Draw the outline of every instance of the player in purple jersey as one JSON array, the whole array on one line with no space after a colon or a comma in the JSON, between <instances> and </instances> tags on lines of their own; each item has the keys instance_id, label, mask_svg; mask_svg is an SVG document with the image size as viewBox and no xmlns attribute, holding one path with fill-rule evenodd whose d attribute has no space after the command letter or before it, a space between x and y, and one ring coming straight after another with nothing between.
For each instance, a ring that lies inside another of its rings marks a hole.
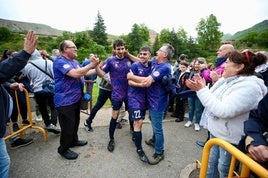
<instances>
[{"instance_id":1,"label":"player in purple jersey","mask_svg":"<svg viewBox=\"0 0 268 178\"><path fill-rule=\"evenodd\" d=\"M132 85L132 81L130 80L127 82L129 83L128 92L128 102L130 118L134 123L133 141L134 141L136 146L136 150L141 161L145 162L149 162L148 161L147 157L142 148L142 132L141 132L143 121L145 117L146 110L148 107L147 103L146 88L139 87L135 87L135 82L133 86ZM134 75L145 77L149 76L151 72L151 69L149 65L148 66L148 61L151 57L151 49L147 46L145 46L140 49L138 57L140 58L140 62L136 62L132 64L131 69Z\"/></svg>"},{"instance_id":2,"label":"player in purple jersey","mask_svg":"<svg viewBox=\"0 0 268 178\"><path fill-rule=\"evenodd\" d=\"M143 87L147 87L147 93L149 108L149 118L150 116L153 132L152 138L146 141L146 144L154 147L155 151L153 158L148 163L153 165L157 164L164 159L164 136L162 122L164 118L166 109L168 105L168 92L162 82L163 77L168 76L166 75L171 75L171 67L168 61L173 57L174 53L174 48L169 44L164 44L157 52L156 58L151 61L151 74L147 77L142 77L134 75L132 72L129 72L128 79L133 80L133 82L137 82L135 86Z\"/></svg>"},{"instance_id":3,"label":"player in purple jersey","mask_svg":"<svg viewBox=\"0 0 268 178\"><path fill-rule=\"evenodd\" d=\"M128 84L127 77L127 73L129 72L131 65L132 61L127 57L124 56L125 52L126 52L125 43L124 41L119 39L120 40L115 40L113 44L113 51L115 55L107 59L105 64L102 69L98 66L96 67L96 71L99 76L102 77L107 73L109 72L110 73L110 77L112 88L111 101L112 99L112 116L110 121L109 130L109 134L110 140L107 148L111 153L114 149L115 145L114 138L114 134L116 126L116 120L118 119L119 111L124 101L126 110L128 110L127 95ZM130 123L131 131L133 128L133 121L132 124Z\"/></svg>"},{"instance_id":4,"label":"player in purple jersey","mask_svg":"<svg viewBox=\"0 0 268 178\"><path fill-rule=\"evenodd\" d=\"M71 147L78 146L83 146L87 144L87 141L78 139L78 131L80 120L80 106L81 100L83 93L83 83L84 85L83 76L89 74L90 69L94 68L98 63L98 58L92 57L91 63L81 68L78 61L76 60L77 56L77 48L73 42L69 40L65 40L60 43L60 50L62 55L55 60L53 64L53 69L55 81L55 92L54 97L55 105L58 113L60 128L61 126L60 145L58 148L58 153L63 157L67 159L76 159L78 156L78 154L70 149Z\"/></svg>"}]
</instances>

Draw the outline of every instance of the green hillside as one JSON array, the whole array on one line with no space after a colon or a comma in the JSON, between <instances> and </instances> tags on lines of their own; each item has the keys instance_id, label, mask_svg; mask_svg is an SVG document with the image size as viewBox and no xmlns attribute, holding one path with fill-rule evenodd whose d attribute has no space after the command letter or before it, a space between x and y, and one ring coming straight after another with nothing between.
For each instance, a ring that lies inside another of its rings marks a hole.
<instances>
[{"instance_id":1,"label":"green hillside","mask_svg":"<svg viewBox=\"0 0 268 178\"><path fill-rule=\"evenodd\" d=\"M268 20L265 20L249 28L242 31L239 31L237 32L233 35L227 34L223 36L222 40L239 40L243 38L244 36L251 32L253 32L260 33L265 31L268 30Z\"/></svg>"},{"instance_id":2,"label":"green hillside","mask_svg":"<svg viewBox=\"0 0 268 178\"><path fill-rule=\"evenodd\" d=\"M29 30L30 29L34 30L37 34L48 35L57 36L61 36L63 32L63 30L60 30L56 29L44 24L30 23L26 22L22 22L10 20L2 19L0 17L0 27L5 27L9 29L10 31L18 33L24 32Z\"/></svg>"}]
</instances>

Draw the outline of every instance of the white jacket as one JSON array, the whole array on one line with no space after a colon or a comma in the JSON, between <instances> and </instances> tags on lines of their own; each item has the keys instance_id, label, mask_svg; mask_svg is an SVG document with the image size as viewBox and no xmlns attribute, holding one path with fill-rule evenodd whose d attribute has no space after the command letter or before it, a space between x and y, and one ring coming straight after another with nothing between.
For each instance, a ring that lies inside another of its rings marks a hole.
<instances>
[{"instance_id":1,"label":"white jacket","mask_svg":"<svg viewBox=\"0 0 268 178\"><path fill-rule=\"evenodd\" d=\"M206 115L208 123L207 127L211 134L216 137L237 145L244 134L243 127L244 129L244 121L248 119L250 110L257 108L258 103L264 96L267 92L267 89L262 79L260 79L255 76L239 76L232 84L231 86L226 87L226 79L222 78L217 81L210 89L206 87L198 91L197 90L197 95L202 103L206 110L211 113L210 117ZM205 110L202 115L202 120L204 116ZM217 98L218 95L221 95L220 99Z\"/></svg>"}]
</instances>

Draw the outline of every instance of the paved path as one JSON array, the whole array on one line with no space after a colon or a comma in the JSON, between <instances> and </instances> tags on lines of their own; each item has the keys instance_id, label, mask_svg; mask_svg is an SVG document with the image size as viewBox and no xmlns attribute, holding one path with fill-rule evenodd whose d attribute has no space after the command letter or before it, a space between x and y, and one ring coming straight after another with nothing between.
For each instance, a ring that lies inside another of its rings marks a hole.
<instances>
[{"instance_id":1,"label":"paved path","mask_svg":"<svg viewBox=\"0 0 268 178\"><path fill-rule=\"evenodd\" d=\"M13 150L10 149L9 142L7 141L8 150L11 160L10 178L82 178L134 178L145 178L149 177L162 178L168 178L189 177L184 175L180 175L183 169L197 160L201 160L201 149L195 145L195 140L204 140L207 135L206 130L202 129L198 132L194 131L193 127L189 128L183 128L186 121L179 123L174 122L174 118L171 118L169 113L164 121L165 147L165 159L158 164L153 166L140 161L135 151L135 146L131 139L131 135L129 129L129 125L124 125L122 129L115 130L115 149L112 154L107 150L108 138L108 125L111 112L111 108L104 108L99 111L93 123L94 133L87 133L84 128L83 123L88 116L81 112L81 120L79 132L79 137L88 141L90 143L83 147L76 147L72 149L80 154L77 160L67 160L62 158L57 152L57 148L59 145L59 136L48 132L48 142L44 142L42 134L37 131L27 131L26 136L32 137L35 141L31 145ZM148 157L152 156L154 152L152 148L144 144L144 140L150 138L152 132L150 122L147 117L143 126L143 147ZM37 122L38 125L42 125L42 122Z\"/></svg>"}]
</instances>

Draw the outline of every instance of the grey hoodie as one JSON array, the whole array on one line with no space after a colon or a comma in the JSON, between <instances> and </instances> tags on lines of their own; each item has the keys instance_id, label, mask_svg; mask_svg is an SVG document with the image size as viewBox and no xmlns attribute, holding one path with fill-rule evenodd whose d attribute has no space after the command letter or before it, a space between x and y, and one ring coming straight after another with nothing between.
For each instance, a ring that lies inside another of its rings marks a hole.
<instances>
[{"instance_id":1,"label":"grey hoodie","mask_svg":"<svg viewBox=\"0 0 268 178\"><path fill-rule=\"evenodd\" d=\"M38 67L42 69L52 76L53 76L54 79L53 66L53 62L49 60L44 60L37 49L35 49L34 53L31 55L29 63L25 66L25 73L30 80L30 82L35 93L42 90L42 84L45 80L49 80L54 81L49 76L40 70L30 63L31 62L38 66ZM46 61L47 63L47 69L46 66Z\"/></svg>"}]
</instances>

